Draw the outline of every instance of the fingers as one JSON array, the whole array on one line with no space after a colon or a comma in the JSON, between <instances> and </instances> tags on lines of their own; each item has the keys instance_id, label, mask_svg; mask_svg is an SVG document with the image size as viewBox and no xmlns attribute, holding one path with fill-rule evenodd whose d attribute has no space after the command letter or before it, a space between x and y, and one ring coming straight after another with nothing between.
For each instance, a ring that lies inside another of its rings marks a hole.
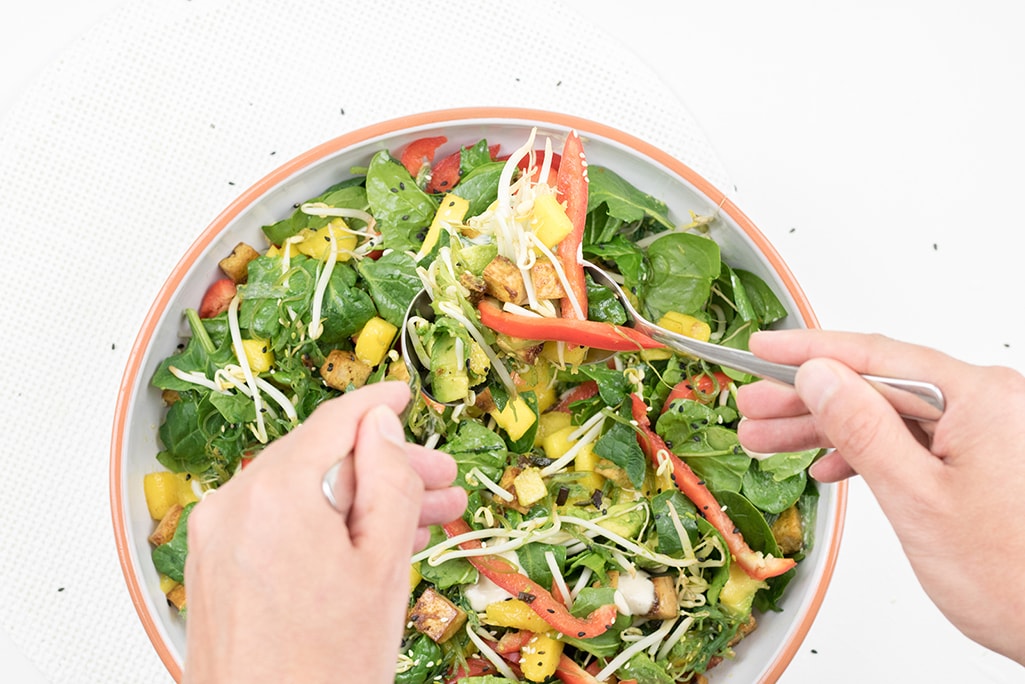
<instances>
[{"instance_id":1,"label":"fingers","mask_svg":"<svg viewBox=\"0 0 1025 684\"><path fill-rule=\"evenodd\" d=\"M822 467L824 478L842 474L842 468L836 459L840 458L865 479L881 501L893 497L896 501L907 496L908 490L927 486L937 475L941 462L922 446L890 404L855 372L841 363L831 359L814 359L803 364L797 374L795 385L797 391L817 422L819 430L835 447L840 456L834 456Z\"/></svg>"},{"instance_id":2,"label":"fingers","mask_svg":"<svg viewBox=\"0 0 1025 684\"><path fill-rule=\"evenodd\" d=\"M412 547L419 521L424 490L424 484L410 463L403 429L394 411L388 406L381 405L367 411L359 425L358 436L352 458L354 463L356 487L353 502L348 518L349 535L355 546L373 545L388 554L407 555Z\"/></svg>"},{"instance_id":3,"label":"fingers","mask_svg":"<svg viewBox=\"0 0 1025 684\"><path fill-rule=\"evenodd\" d=\"M457 473L457 467L453 458L447 454L415 444L407 444L406 448L410 464L414 471L419 475L427 490L443 488L452 485Z\"/></svg>"},{"instance_id":4,"label":"fingers","mask_svg":"<svg viewBox=\"0 0 1025 684\"><path fill-rule=\"evenodd\" d=\"M356 439L357 427L363 417L378 406L384 406L394 415L400 414L410 399L410 388L403 382L384 382L371 384L323 403L314 410L307 420L279 441L289 440L295 464L307 464L324 472L335 462L352 450ZM255 459L254 465L258 464L266 454L261 454L260 458ZM286 450L279 449L278 454Z\"/></svg>"}]
</instances>

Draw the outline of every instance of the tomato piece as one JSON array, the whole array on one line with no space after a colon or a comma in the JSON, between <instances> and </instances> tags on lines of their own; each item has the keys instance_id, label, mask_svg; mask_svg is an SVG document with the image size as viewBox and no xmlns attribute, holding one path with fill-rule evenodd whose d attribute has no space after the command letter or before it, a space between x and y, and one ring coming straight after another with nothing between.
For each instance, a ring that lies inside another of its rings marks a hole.
<instances>
[{"instance_id":1,"label":"tomato piece","mask_svg":"<svg viewBox=\"0 0 1025 684\"><path fill-rule=\"evenodd\" d=\"M556 405L552 410L566 412L570 412L570 407L574 402L585 400L597 395L598 391L598 386L596 381L592 380L588 380L575 387L562 399Z\"/></svg>"},{"instance_id":2,"label":"tomato piece","mask_svg":"<svg viewBox=\"0 0 1025 684\"><path fill-rule=\"evenodd\" d=\"M564 203L567 215L573 224L573 231L562 240L558 246L558 256L568 280L571 291L561 301L561 313L563 318L572 319L587 318L587 300L586 281L582 260L582 244L588 205L588 184L586 170L586 159L581 141L576 131L571 131L564 145L557 176L557 196ZM575 299L580 306L581 314L577 313L571 302Z\"/></svg>"},{"instance_id":3,"label":"tomato piece","mask_svg":"<svg viewBox=\"0 0 1025 684\"><path fill-rule=\"evenodd\" d=\"M723 537L731 554L743 570L754 579L762 580L780 575L794 567L796 563L793 559L768 556L751 548L712 493L687 464L670 450L660 436L651 428L647 413L647 406L637 394L631 394L632 414L638 428L637 439L645 454L656 468L660 466L661 457L669 458L673 471L673 480L681 492L696 506L698 511Z\"/></svg>"},{"instance_id":4,"label":"tomato piece","mask_svg":"<svg viewBox=\"0 0 1025 684\"><path fill-rule=\"evenodd\" d=\"M458 183L460 176L461 153L457 151L441 160L432 170L430 180L424 190L429 193L439 193L448 191Z\"/></svg>"},{"instance_id":5,"label":"tomato piece","mask_svg":"<svg viewBox=\"0 0 1025 684\"><path fill-rule=\"evenodd\" d=\"M222 278L211 284L203 296L198 312L200 318L212 318L228 310L230 304L237 292L237 285L229 278Z\"/></svg>"},{"instance_id":6,"label":"tomato piece","mask_svg":"<svg viewBox=\"0 0 1025 684\"><path fill-rule=\"evenodd\" d=\"M732 380L722 372L716 372L712 375L706 374L700 374L684 380L676 384L670 392L666 399L662 409L663 414L668 409L673 401L679 399L687 399L707 403L713 395L729 385Z\"/></svg>"},{"instance_id":7,"label":"tomato piece","mask_svg":"<svg viewBox=\"0 0 1025 684\"><path fill-rule=\"evenodd\" d=\"M437 148L447 142L447 138L443 136L435 136L417 139L407 145L400 156L401 163L411 175L415 178L424 164L432 165Z\"/></svg>"}]
</instances>

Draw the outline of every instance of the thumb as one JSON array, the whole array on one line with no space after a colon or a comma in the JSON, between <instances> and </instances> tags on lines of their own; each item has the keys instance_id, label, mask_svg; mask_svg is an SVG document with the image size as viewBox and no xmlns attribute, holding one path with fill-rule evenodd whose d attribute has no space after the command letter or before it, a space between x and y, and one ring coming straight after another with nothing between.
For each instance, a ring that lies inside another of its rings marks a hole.
<instances>
[{"instance_id":1,"label":"thumb","mask_svg":"<svg viewBox=\"0 0 1025 684\"><path fill-rule=\"evenodd\" d=\"M404 431L395 413L388 406L380 405L369 411L360 423L358 435L353 455L356 484L355 493L348 519L350 537L355 545L382 545L398 554L409 555L418 526L425 485L410 463L406 447Z\"/></svg>"},{"instance_id":2,"label":"thumb","mask_svg":"<svg viewBox=\"0 0 1025 684\"><path fill-rule=\"evenodd\" d=\"M805 405L815 418L818 431L836 448L836 453L856 472L861 475L880 499L889 499L889 492L907 494L908 488L923 483L940 465L939 460L920 444L890 403L859 375L843 364L832 359L816 358L803 363L797 374L794 386Z\"/></svg>"}]
</instances>

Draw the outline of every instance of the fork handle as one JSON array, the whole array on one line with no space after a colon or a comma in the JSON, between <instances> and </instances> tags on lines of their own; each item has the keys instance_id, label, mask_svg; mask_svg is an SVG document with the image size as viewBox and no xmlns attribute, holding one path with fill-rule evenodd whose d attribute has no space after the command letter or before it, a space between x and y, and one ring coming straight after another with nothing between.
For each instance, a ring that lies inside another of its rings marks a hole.
<instances>
[{"instance_id":1,"label":"fork handle","mask_svg":"<svg viewBox=\"0 0 1025 684\"><path fill-rule=\"evenodd\" d=\"M793 386L798 366L767 361L747 351L702 342L661 329L652 327L644 331L651 337L672 347L686 352L692 347L695 353L708 361L754 375L764 379L769 379ZM862 374L863 378L891 403L903 418L920 421L937 421L945 411L945 400L941 390L937 386L927 382L866 374Z\"/></svg>"}]
</instances>

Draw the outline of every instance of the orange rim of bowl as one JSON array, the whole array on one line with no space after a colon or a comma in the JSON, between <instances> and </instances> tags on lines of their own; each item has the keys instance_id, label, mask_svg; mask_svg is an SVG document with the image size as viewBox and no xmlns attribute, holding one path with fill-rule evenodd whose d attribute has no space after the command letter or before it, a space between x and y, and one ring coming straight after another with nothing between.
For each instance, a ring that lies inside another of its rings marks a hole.
<instances>
[{"instance_id":1,"label":"orange rim of bowl","mask_svg":"<svg viewBox=\"0 0 1025 684\"><path fill-rule=\"evenodd\" d=\"M128 413L134 397L143 360L156 328L170 301L194 262L232 221L267 192L291 176L323 158L373 138L414 128L469 120L515 122L519 120L556 125L604 137L643 154L679 175L733 219L755 245L786 287L807 327L818 327L818 321L806 296L780 254L748 217L721 191L688 166L651 144L615 128L573 115L525 108L493 107L470 107L437 110L398 117L349 132L319 145L285 163L248 188L208 225L179 261L159 291L133 344L119 388L112 433L110 477L112 520L120 563L131 598L146 632L174 681L181 681L182 667L165 642L153 615L147 610L143 588L133 570L122 491L124 468L122 460ZM847 485L843 482L836 484L831 543L824 556L823 572L797 624L761 681L767 684L777 680L795 655L819 609L832 576L839 550L847 501Z\"/></svg>"}]
</instances>

